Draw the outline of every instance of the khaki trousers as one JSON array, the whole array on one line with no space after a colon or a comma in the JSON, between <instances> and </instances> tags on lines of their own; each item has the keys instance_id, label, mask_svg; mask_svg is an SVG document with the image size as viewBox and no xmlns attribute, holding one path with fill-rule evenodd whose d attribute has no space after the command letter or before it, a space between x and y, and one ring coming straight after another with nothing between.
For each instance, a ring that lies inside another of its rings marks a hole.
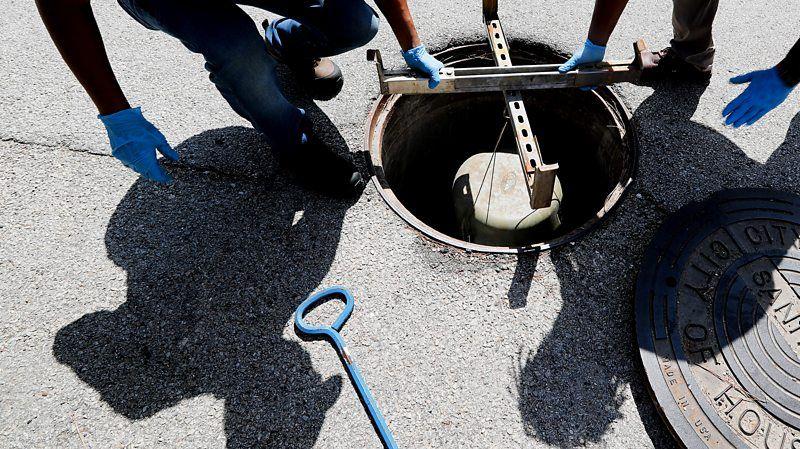
<instances>
[{"instance_id":1,"label":"khaki trousers","mask_svg":"<svg viewBox=\"0 0 800 449\"><path fill-rule=\"evenodd\" d=\"M712 35L712 24L717 11L719 0L673 0L673 14L672 21L674 33L674 38L670 41L671 46L680 57L700 70L705 71L711 70L715 51Z\"/></svg>"}]
</instances>

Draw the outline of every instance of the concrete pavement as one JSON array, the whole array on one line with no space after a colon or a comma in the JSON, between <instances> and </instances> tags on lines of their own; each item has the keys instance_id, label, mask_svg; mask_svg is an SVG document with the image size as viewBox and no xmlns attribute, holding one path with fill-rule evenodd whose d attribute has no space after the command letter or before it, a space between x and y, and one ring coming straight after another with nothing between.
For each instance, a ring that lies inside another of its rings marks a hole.
<instances>
[{"instance_id":1,"label":"concrete pavement","mask_svg":"<svg viewBox=\"0 0 800 449\"><path fill-rule=\"evenodd\" d=\"M775 64L796 40L800 10L782 2L725 1L715 24L718 58L711 84L705 89L662 84L652 87L618 86L617 91L633 112L641 153L638 177L631 193L605 223L576 244L538 255L520 257L468 254L427 241L392 213L371 185L354 201L333 201L298 187L278 170L262 139L229 109L208 80L200 59L168 36L142 28L112 2L94 5L113 64L125 90L181 153L182 161L169 167L178 182L166 188L141 180L108 155L106 138L88 98L60 60L30 2L11 0L0 20L3 37L0 52L0 278L0 447L249 447L326 448L379 447L379 443L335 353L326 342L300 342L290 324L292 311L309 293L336 283L352 287L358 305L343 333L402 448L488 447L493 448L664 448L673 444L647 393L635 341L632 306L634 282L643 251L665 214L724 187L766 186L800 193L796 176L798 140L797 93L751 130L724 129L719 112L740 90L727 84L728 76ZM334 100L311 107L316 126L344 150L361 151L366 114L378 90L373 69L359 49L337 58L347 76L344 92ZM501 1L500 10L508 36L542 42L568 53L584 39L592 2ZM434 49L481 38L480 2L417 0L411 5L424 40ZM609 49L609 56L628 57L630 41L644 36L653 47L665 46L670 36L670 1L631 4ZM385 25L372 45L401 64L391 32ZM247 8L258 21L271 15Z\"/></svg>"}]
</instances>

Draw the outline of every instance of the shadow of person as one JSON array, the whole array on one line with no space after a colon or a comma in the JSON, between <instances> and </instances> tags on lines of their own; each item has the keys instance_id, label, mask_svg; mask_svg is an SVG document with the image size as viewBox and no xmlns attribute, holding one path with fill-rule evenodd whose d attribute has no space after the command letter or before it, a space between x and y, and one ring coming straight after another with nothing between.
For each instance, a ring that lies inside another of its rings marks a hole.
<instances>
[{"instance_id":1,"label":"shadow of person","mask_svg":"<svg viewBox=\"0 0 800 449\"><path fill-rule=\"evenodd\" d=\"M735 144L714 130L691 120L705 87L664 82L654 85L654 91L634 113L633 122L637 128L641 151L638 184L647 186L648 201L627 200L621 207L637 209L625 212L618 210L608 221L629 220L624 223L606 223L594 231L596 235L579 245L553 249L550 255L559 279L563 306L551 330L533 354L520 354L518 381L519 408L527 434L550 445L565 448L600 442L615 421L621 419L626 387L630 386L636 406L655 448L676 447L648 393L648 384L641 365L635 333L633 303L635 284L640 262L654 230L666 214L690 201L699 200L718 190L736 187L770 187L796 191L794 171L800 161L797 152L800 119L793 120L785 141L764 165L752 160ZM519 305L520 290L527 293L536 265L536 258L519 258L509 295ZM629 229L651 229L647 232L633 232Z\"/></svg>"},{"instance_id":2,"label":"shadow of person","mask_svg":"<svg viewBox=\"0 0 800 449\"><path fill-rule=\"evenodd\" d=\"M325 414L339 396L342 381L339 375L323 380L300 345L283 337L296 306L323 281L335 255L344 216L354 200L333 200L291 185L283 176L271 173L272 161L262 139L249 128L233 127L204 132L179 145L183 165L170 168L177 181L167 188L139 180L130 189L115 210L106 231L105 242L109 258L127 273L127 301L115 309L90 313L59 330L52 349L58 361L72 368L79 378L100 393L102 399L117 412L132 420L147 418L186 399L207 395L224 400L227 447L311 447L318 437Z\"/></svg>"}]
</instances>

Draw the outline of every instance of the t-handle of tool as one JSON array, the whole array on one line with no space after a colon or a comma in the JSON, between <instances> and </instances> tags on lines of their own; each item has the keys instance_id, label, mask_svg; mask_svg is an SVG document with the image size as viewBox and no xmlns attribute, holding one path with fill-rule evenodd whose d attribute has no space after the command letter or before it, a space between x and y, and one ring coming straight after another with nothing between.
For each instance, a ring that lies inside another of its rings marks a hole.
<instances>
[{"instance_id":1,"label":"t-handle of tool","mask_svg":"<svg viewBox=\"0 0 800 449\"><path fill-rule=\"evenodd\" d=\"M308 298L299 305L295 313L295 327L300 335L315 337L327 337L335 339L350 316L354 308L354 301L353 297L349 291L342 287L336 286L324 290L313 295ZM305 317L310 310L319 305L331 299L340 299L344 304L344 309L337 318L331 325L311 325L305 321Z\"/></svg>"}]
</instances>

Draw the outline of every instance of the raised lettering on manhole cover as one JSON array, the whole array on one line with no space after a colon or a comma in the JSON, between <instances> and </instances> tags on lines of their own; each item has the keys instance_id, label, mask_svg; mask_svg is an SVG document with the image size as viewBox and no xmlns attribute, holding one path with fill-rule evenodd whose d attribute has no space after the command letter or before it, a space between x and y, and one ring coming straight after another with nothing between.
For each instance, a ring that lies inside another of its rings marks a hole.
<instances>
[{"instance_id":1,"label":"raised lettering on manhole cover","mask_svg":"<svg viewBox=\"0 0 800 449\"><path fill-rule=\"evenodd\" d=\"M676 438L689 448L725 448L800 449L800 197L762 189L722 191L704 202L687 205L667 220L657 234L646 254L637 284L636 315L640 352L653 394Z\"/></svg>"}]
</instances>

